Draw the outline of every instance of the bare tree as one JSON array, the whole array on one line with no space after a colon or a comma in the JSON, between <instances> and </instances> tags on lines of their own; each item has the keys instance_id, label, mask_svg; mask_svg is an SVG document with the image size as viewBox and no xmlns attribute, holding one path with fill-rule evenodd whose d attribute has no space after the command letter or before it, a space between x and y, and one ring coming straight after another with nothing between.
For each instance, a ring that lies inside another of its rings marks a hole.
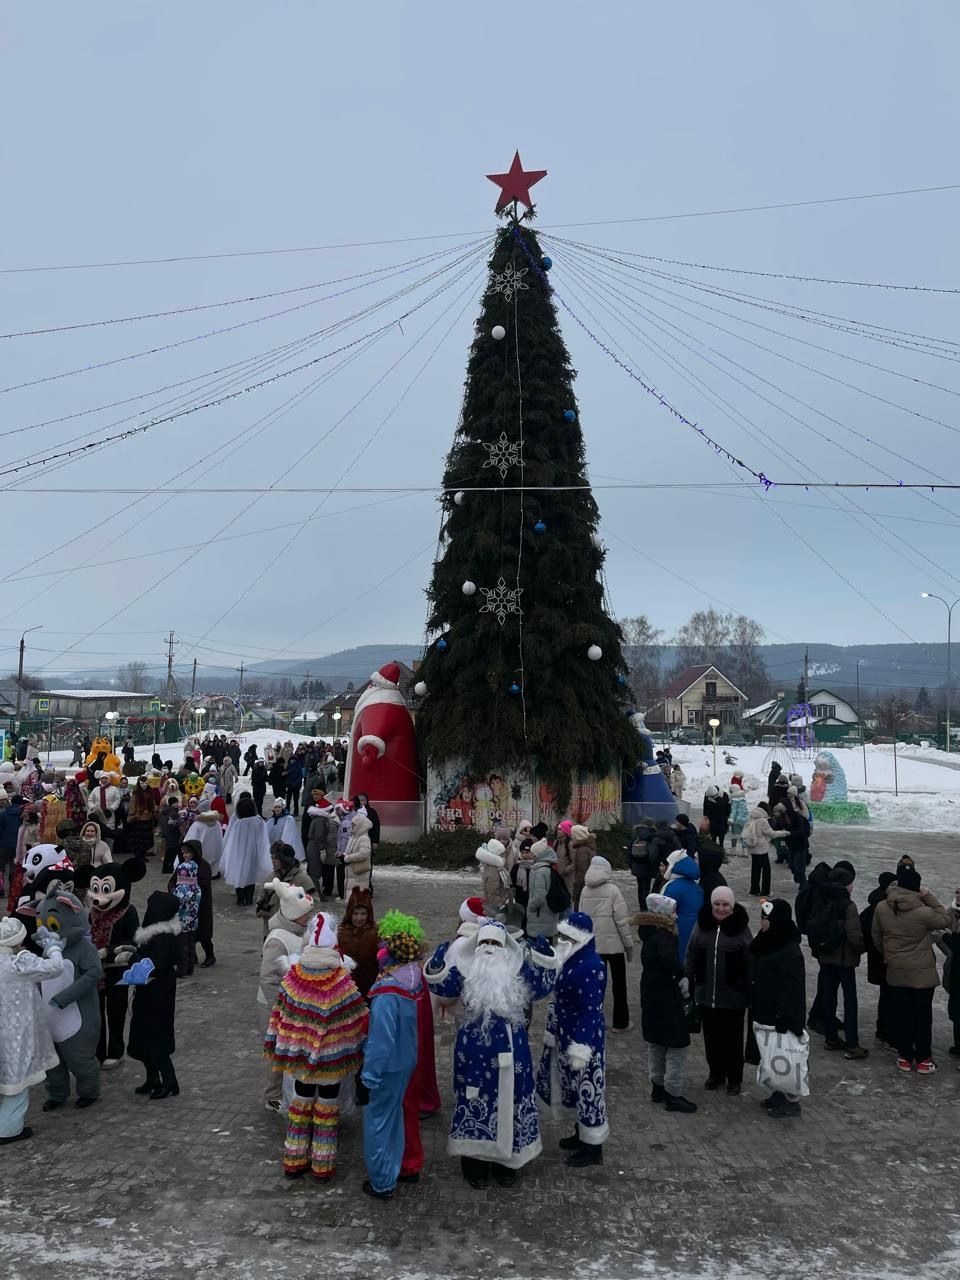
<instances>
[{"instance_id":1,"label":"bare tree","mask_svg":"<svg viewBox=\"0 0 960 1280\"><path fill-rule=\"evenodd\" d=\"M620 624L623 635L623 653L630 675L631 687L638 702L643 709L648 708L658 699L662 685L661 659L662 655L662 632L651 625L645 614L620 620Z\"/></svg>"},{"instance_id":2,"label":"bare tree","mask_svg":"<svg viewBox=\"0 0 960 1280\"><path fill-rule=\"evenodd\" d=\"M22 689L26 692L34 692L42 690L44 686L38 678L25 672L19 679L19 683ZM18 676L16 672L11 672L7 679L15 686L18 682Z\"/></svg>"},{"instance_id":3,"label":"bare tree","mask_svg":"<svg viewBox=\"0 0 960 1280\"><path fill-rule=\"evenodd\" d=\"M716 666L752 700L763 699L769 690L769 677L758 649L765 632L760 624L742 614L721 613L711 607L693 613L687 623L679 629L674 642L677 648L677 661L670 675L675 676L690 666L708 664Z\"/></svg>"},{"instance_id":4,"label":"bare tree","mask_svg":"<svg viewBox=\"0 0 960 1280\"><path fill-rule=\"evenodd\" d=\"M146 674L147 668L144 662L137 660L133 660L120 666L117 671L117 683L120 690L125 692L142 693L146 691Z\"/></svg>"},{"instance_id":5,"label":"bare tree","mask_svg":"<svg viewBox=\"0 0 960 1280\"><path fill-rule=\"evenodd\" d=\"M896 736L902 720L911 713L912 707L909 697L902 692L892 692L878 701L875 708L879 728L882 734L892 737Z\"/></svg>"}]
</instances>

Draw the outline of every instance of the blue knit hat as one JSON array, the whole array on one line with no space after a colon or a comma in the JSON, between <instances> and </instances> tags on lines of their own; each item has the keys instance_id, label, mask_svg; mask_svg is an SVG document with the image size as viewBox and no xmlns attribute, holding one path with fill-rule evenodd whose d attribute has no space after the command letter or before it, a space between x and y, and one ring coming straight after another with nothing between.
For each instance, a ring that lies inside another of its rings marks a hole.
<instances>
[{"instance_id":1,"label":"blue knit hat","mask_svg":"<svg viewBox=\"0 0 960 1280\"><path fill-rule=\"evenodd\" d=\"M592 918L585 912L572 912L558 924L558 932L577 942L587 942L594 936L594 928Z\"/></svg>"}]
</instances>

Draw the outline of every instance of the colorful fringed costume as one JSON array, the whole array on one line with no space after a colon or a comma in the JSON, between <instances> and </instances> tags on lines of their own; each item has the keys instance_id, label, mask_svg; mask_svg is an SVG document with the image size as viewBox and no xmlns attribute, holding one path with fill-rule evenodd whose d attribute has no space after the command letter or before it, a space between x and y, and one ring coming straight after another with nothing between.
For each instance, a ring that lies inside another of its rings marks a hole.
<instances>
[{"instance_id":1,"label":"colorful fringed costume","mask_svg":"<svg viewBox=\"0 0 960 1280\"><path fill-rule=\"evenodd\" d=\"M361 1048L367 1032L369 1014L366 1005L336 949L335 920L320 913L307 927L304 947L299 958L282 980L266 1033L264 1053L276 1071L287 1071L295 1078L295 1095L289 1107L283 1166L286 1176L297 1176L309 1170L318 1178L327 1179L335 1175L340 1082L358 1071L362 1060Z\"/></svg>"}]
</instances>

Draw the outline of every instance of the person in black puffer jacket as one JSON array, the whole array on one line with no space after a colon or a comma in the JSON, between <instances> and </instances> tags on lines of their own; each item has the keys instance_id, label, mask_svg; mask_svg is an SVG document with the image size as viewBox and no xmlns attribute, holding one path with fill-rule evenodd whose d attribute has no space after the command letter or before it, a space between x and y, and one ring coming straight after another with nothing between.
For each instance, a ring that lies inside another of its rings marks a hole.
<instances>
[{"instance_id":1,"label":"person in black puffer jacket","mask_svg":"<svg viewBox=\"0 0 960 1280\"><path fill-rule=\"evenodd\" d=\"M686 814L678 814L673 824L673 829L681 846L689 856L696 857L699 849L699 840L697 831Z\"/></svg>"},{"instance_id":2,"label":"person in black puffer jacket","mask_svg":"<svg viewBox=\"0 0 960 1280\"><path fill-rule=\"evenodd\" d=\"M718 847L704 846L699 851L698 860L701 871L699 883L703 892L705 902L709 902L714 888L723 887L728 884L720 870L723 860L723 851Z\"/></svg>"},{"instance_id":3,"label":"person in black puffer jacket","mask_svg":"<svg viewBox=\"0 0 960 1280\"><path fill-rule=\"evenodd\" d=\"M682 984L688 987L678 955L677 940L676 902L662 894L649 894L646 901L646 909L634 917L633 924L637 927L641 944L642 970L640 988L641 1012L641 1033L648 1046L648 1070L652 1088L651 1099L654 1103L665 1102L667 1110L692 1114L698 1107L683 1096L686 1058L690 1042L690 1032L685 1014Z\"/></svg>"},{"instance_id":4,"label":"person in black puffer jacket","mask_svg":"<svg viewBox=\"0 0 960 1280\"><path fill-rule=\"evenodd\" d=\"M878 877L878 886L868 894L867 905L860 914L861 928L867 956L867 983L879 987L875 1039L882 1048L895 1049L895 1031L891 1004L890 989L886 982L886 967L882 956L873 941L871 933L874 912L878 904L885 900L887 888L897 880L893 872L882 872Z\"/></svg>"},{"instance_id":5,"label":"person in black puffer jacket","mask_svg":"<svg viewBox=\"0 0 960 1280\"><path fill-rule=\"evenodd\" d=\"M750 1003L753 1022L762 1026L772 1026L780 1033L791 1032L799 1038L803 1035L805 1020L805 966L800 944L801 934L792 921L789 903L781 898L763 904L760 934L750 943L751 967ZM799 1097L775 1092L764 1103L773 1118L800 1116Z\"/></svg>"},{"instance_id":6,"label":"person in black puffer jacket","mask_svg":"<svg viewBox=\"0 0 960 1280\"><path fill-rule=\"evenodd\" d=\"M749 991L749 945L752 939L746 911L736 903L733 891L726 886L713 889L710 901L702 906L688 944L684 968L700 1011L709 1075L704 1087L713 1091L726 1081L728 1094L739 1094L742 1082L744 1055L744 1023Z\"/></svg>"}]
</instances>

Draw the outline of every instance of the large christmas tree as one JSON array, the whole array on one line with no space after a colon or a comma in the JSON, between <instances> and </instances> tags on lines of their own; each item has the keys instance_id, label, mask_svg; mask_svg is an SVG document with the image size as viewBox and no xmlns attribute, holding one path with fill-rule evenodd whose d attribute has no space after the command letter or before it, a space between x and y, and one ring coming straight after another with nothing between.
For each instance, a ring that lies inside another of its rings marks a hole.
<instances>
[{"instance_id":1,"label":"large christmas tree","mask_svg":"<svg viewBox=\"0 0 960 1280\"><path fill-rule=\"evenodd\" d=\"M549 283L550 265L519 203L530 204L525 184L516 190L501 182L504 225L498 231L467 370L462 416L444 471L442 546L428 591L430 642L420 674L427 688L417 703L417 733L426 761L441 766L454 761L477 773L525 765L553 789L559 806L565 808L577 770L603 775L636 762L638 739L625 714L627 692L620 629L605 610L597 507L588 486L578 404L573 389L575 374L561 334Z\"/></svg>"}]
</instances>

